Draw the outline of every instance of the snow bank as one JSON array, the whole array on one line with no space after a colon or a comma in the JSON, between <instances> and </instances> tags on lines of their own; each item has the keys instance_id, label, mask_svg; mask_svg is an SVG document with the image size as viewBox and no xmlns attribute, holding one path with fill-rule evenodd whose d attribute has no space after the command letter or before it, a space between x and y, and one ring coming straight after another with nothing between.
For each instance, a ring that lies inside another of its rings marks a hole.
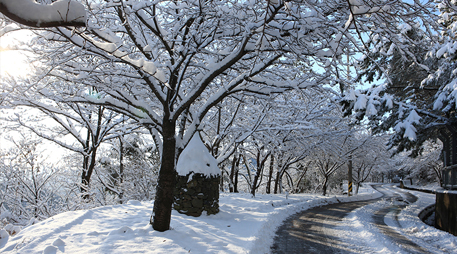
<instances>
[{"instance_id":1,"label":"snow bank","mask_svg":"<svg viewBox=\"0 0 457 254\"><path fill-rule=\"evenodd\" d=\"M4 229L0 229L0 248L1 248L6 245L7 241L8 243L9 236L8 232Z\"/></svg>"},{"instance_id":2,"label":"snow bank","mask_svg":"<svg viewBox=\"0 0 457 254\"><path fill-rule=\"evenodd\" d=\"M123 205L101 207L89 210L62 213L46 220L26 228L16 235L11 237L3 248L0 244L0 253L118 253L260 253L269 252L269 246L273 243L274 232L284 219L300 210L330 203L375 198L378 194L372 192L367 194L350 197L339 196L327 197L305 194L291 194L286 200L286 195L258 195L253 199L250 194L239 194L221 193L220 204L220 211L217 215L203 216L197 218L180 214L173 210L172 217L171 230L164 232L154 231L149 224L149 219L153 207L152 202L143 202L133 201Z\"/></svg>"},{"instance_id":3,"label":"snow bank","mask_svg":"<svg viewBox=\"0 0 457 254\"><path fill-rule=\"evenodd\" d=\"M409 238L414 240L415 242L422 243L421 246L431 250L436 250L437 252L454 253L457 248L457 238L451 234L441 230L439 230L422 222L419 217L420 212L426 207L435 204L435 194L424 193L417 191L407 191L418 197L418 200L401 211L398 217L402 232L404 234Z\"/></svg>"}]
</instances>

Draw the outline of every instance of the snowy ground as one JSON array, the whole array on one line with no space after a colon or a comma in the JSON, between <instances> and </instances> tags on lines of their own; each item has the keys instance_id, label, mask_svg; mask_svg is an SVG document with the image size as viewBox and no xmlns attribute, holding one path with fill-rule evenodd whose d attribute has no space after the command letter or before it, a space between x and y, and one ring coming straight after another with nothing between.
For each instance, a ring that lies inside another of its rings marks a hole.
<instances>
[{"instance_id":1,"label":"snowy ground","mask_svg":"<svg viewBox=\"0 0 457 254\"><path fill-rule=\"evenodd\" d=\"M435 194L430 194L414 191L408 191L419 198L416 202L402 210L399 216L401 218L400 222L401 232L420 245L430 250L436 250L436 253L457 253L457 237L428 225L424 224L417 216L424 208L435 203Z\"/></svg>"},{"instance_id":2,"label":"snowy ground","mask_svg":"<svg viewBox=\"0 0 457 254\"><path fill-rule=\"evenodd\" d=\"M172 219L172 230L163 233L154 231L148 223L152 208L151 202L130 201L128 204L95 208L95 209L63 213L24 229L13 237L0 239L0 253L7 253L195 253L268 253L276 229L286 217L301 210L330 203L370 199L381 195L369 189L362 189L362 194L352 197L337 196L327 197L303 194L291 195L286 199L286 195L259 195L254 198L247 194L221 194L220 205L221 212L217 215L203 216L198 218L190 217L173 212ZM422 205L428 205L427 196L420 195L418 202L404 210L402 214L405 218L403 231L410 236L424 239L432 246L444 246L448 250L456 248L457 238L423 224L416 216ZM361 241L376 239L376 234L366 233L363 227L364 223L363 208L347 218L346 222L355 224L353 242ZM382 246L374 247L373 251L384 250Z\"/></svg>"}]
</instances>

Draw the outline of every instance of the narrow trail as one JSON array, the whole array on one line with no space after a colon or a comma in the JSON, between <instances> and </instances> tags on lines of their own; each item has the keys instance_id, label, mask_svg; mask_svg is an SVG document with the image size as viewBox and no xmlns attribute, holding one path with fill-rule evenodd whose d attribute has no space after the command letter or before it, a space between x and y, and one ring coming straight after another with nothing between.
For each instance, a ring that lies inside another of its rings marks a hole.
<instances>
[{"instance_id":1,"label":"narrow trail","mask_svg":"<svg viewBox=\"0 0 457 254\"><path fill-rule=\"evenodd\" d=\"M271 248L271 253L323 253L327 254L332 253L369 253L369 243L365 246L353 246L341 237L343 232L333 229L342 223L343 218L354 210L378 201L382 199L387 200L391 200L381 209L376 211L372 216L373 224L383 233L385 238L397 246L401 253L431 253L403 236L394 229L400 227L398 221L398 215L401 210L410 204L415 202L417 198L411 194L397 190L393 190L384 186L375 186L373 187L384 195L380 198L371 200L347 203L338 203L310 209L289 217L277 231L273 246ZM386 220L390 222L387 225Z\"/></svg>"}]
</instances>

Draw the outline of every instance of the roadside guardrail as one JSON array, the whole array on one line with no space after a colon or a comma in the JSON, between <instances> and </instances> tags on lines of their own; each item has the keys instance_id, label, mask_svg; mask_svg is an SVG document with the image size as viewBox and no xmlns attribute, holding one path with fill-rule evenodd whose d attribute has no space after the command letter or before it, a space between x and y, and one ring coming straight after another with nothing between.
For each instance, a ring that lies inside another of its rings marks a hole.
<instances>
[{"instance_id":1,"label":"roadside guardrail","mask_svg":"<svg viewBox=\"0 0 457 254\"><path fill-rule=\"evenodd\" d=\"M446 167L442 170L442 178L443 182L442 187L449 190L456 189L457 189L457 165L454 165Z\"/></svg>"}]
</instances>

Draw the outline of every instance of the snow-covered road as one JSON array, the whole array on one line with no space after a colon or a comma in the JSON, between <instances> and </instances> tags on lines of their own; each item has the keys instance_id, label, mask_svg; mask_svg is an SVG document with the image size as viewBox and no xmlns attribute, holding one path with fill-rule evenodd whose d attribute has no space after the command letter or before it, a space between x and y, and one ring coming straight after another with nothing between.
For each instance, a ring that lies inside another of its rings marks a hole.
<instances>
[{"instance_id":1,"label":"snow-covered road","mask_svg":"<svg viewBox=\"0 0 457 254\"><path fill-rule=\"evenodd\" d=\"M272 254L293 253L350 253L354 248L351 242L347 242L340 237L341 234L345 234L344 230L336 230L335 227L338 227L345 216L355 209L369 204L376 201L357 201L359 202L336 203L310 209L304 211L289 217L277 231L273 246L271 248Z\"/></svg>"},{"instance_id":2,"label":"snow-covered road","mask_svg":"<svg viewBox=\"0 0 457 254\"><path fill-rule=\"evenodd\" d=\"M370 204L359 208L350 213L335 230L340 231L340 239L345 242L349 242L352 247L352 253L445 253L457 253L457 245L456 237L425 224L419 219L418 214L426 207L435 203L435 195L416 191L407 191L400 189L395 186L374 186L377 190L384 194L382 198L376 202Z\"/></svg>"},{"instance_id":3,"label":"snow-covered road","mask_svg":"<svg viewBox=\"0 0 457 254\"><path fill-rule=\"evenodd\" d=\"M282 226L278 229L272 249L272 253L456 253L455 242L451 240L449 244L441 244L438 238L427 242L423 236L415 237L414 234L429 227L417 219L417 212L423 207L434 203L434 195L398 189L393 185L372 185L376 190L383 194L382 198L365 201L331 204L306 210L288 218ZM422 202L419 206L414 205L418 200Z\"/></svg>"}]
</instances>

